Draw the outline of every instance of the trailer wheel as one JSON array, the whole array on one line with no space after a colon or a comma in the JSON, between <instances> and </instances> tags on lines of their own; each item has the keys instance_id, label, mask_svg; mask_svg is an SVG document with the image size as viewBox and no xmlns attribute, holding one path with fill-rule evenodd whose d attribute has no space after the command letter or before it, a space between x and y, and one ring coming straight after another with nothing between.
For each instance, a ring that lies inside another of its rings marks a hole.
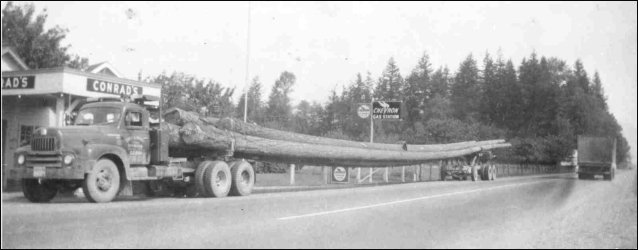
<instances>
[{"instance_id":1,"label":"trailer wheel","mask_svg":"<svg viewBox=\"0 0 638 250\"><path fill-rule=\"evenodd\" d=\"M83 184L83 189L85 196L89 201L98 203L109 202L114 199L119 191L120 185L120 175L116 165L110 159L102 159L97 162L93 168L85 177Z\"/></svg>"},{"instance_id":2,"label":"trailer wheel","mask_svg":"<svg viewBox=\"0 0 638 250\"><path fill-rule=\"evenodd\" d=\"M486 181L489 180L488 166L486 165L482 165L480 171L479 169L479 174L482 180Z\"/></svg>"},{"instance_id":3,"label":"trailer wheel","mask_svg":"<svg viewBox=\"0 0 638 250\"><path fill-rule=\"evenodd\" d=\"M24 196L30 201L36 203L44 203L48 202L53 199L56 195L58 191L56 187L55 187L43 180L41 181L37 179L22 179L22 188Z\"/></svg>"},{"instance_id":4,"label":"trailer wheel","mask_svg":"<svg viewBox=\"0 0 638 250\"><path fill-rule=\"evenodd\" d=\"M230 170L232 178L232 185L229 193L233 196L245 196L249 195L252 191L255 181L255 175L254 170L251 164L245 161L241 160L242 161L236 161L231 163Z\"/></svg>"},{"instance_id":5,"label":"trailer wheel","mask_svg":"<svg viewBox=\"0 0 638 250\"><path fill-rule=\"evenodd\" d=\"M200 163L196 169L195 175L195 179L196 193L200 196L208 197L209 196L205 188L204 179L204 174L206 170L210 165L213 161L204 161Z\"/></svg>"},{"instance_id":6,"label":"trailer wheel","mask_svg":"<svg viewBox=\"0 0 638 250\"><path fill-rule=\"evenodd\" d=\"M496 167L494 165L490 165L490 167L489 167L491 171L490 170L491 174L491 179L489 179L493 181L496 180L496 175L497 175L496 171Z\"/></svg>"},{"instance_id":7,"label":"trailer wheel","mask_svg":"<svg viewBox=\"0 0 638 250\"><path fill-rule=\"evenodd\" d=\"M206 169L204 173L203 183L208 197L225 197L228 195L231 188L232 180L230 172L230 169L226 163L222 161L213 161Z\"/></svg>"},{"instance_id":8,"label":"trailer wheel","mask_svg":"<svg viewBox=\"0 0 638 250\"><path fill-rule=\"evenodd\" d=\"M445 181L447 176L446 167L444 166L442 166L440 170L440 179L441 181Z\"/></svg>"},{"instance_id":9,"label":"trailer wheel","mask_svg":"<svg viewBox=\"0 0 638 250\"><path fill-rule=\"evenodd\" d=\"M477 166L472 166L472 181L478 181L480 178L478 168Z\"/></svg>"}]
</instances>

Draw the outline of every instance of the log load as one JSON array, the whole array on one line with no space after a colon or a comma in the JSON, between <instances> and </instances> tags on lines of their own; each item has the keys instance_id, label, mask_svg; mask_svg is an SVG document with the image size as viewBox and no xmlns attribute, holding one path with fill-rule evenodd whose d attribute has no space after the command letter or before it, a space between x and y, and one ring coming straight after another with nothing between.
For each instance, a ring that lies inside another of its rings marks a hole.
<instances>
[{"instance_id":1,"label":"log load","mask_svg":"<svg viewBox=\"0 0 638 250\"><path fill-rule=\"evenodd\" d=\"M165 113L164 117L167 122L179 125L183 125L190 123L201 125L211 125L218 128L246 135L274 140L280 140L294 142L323 145L369 149L389 150L400 151L411 151L430 152L463 149L469 147L497 144L506 142L505 140L469 141L445 144L424 144L420 145L412 144L391 144L360 142L321 137L290 132L267 128L262 127L254 124L248 123L232 118L225 118L201 117L195 113L186 111L176 108L172 108Z\"/></svg>"},{"instance_id":2,"label":"log load","mask_svg":"<svg viewBox=\"0 0 638 250\"><path fill-rule=\"evenodd\" d=\"M182 157L194 156L193 157L201 156L202 152L221 154L229 153L238 158L244 158L258 160L289 163L335 166L372 167L410 165L430 161L464 156L490 149L512 146L508 143L495 143L487 145L473 146L451 150L427 152L369 149L350 147L323 145L280 140L276 140L240 134L235 132L222 130L214 126L205 124L201 122L188 122L181 126L165 126L167 131L170 136L169 145L172 149L177 148Z\"/></svg>"}]
</instances>

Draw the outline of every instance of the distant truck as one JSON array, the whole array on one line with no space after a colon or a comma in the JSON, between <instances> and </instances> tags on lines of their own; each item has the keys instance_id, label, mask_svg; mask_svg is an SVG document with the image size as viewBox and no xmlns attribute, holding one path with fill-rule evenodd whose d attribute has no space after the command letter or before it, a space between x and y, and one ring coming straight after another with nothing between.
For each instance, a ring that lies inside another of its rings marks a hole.
<instances>
[{"instance_id":1,"label":"distant truck","mask_svg":"<svg viewBox=\"0 0 638 250\"><path fill-rule=\"evenodd\" d=\"M585 136L578 136L578 179L593 179L597 175L603 175L605 180L613 180L616 169L616 140L612 138Z\"/></svg>"}]
</instances>

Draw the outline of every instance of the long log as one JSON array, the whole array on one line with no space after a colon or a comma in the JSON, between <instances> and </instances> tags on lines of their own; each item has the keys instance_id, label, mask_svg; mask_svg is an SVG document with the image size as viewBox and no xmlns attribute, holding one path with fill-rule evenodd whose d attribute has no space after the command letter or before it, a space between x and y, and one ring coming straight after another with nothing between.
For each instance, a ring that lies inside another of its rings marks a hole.
<instances>
[{"instance_id":1,"label":"long log","mask_svg":"<svg viewBox=\"0 0 638 250\"><path fill-rule=\"evenodd\" d=\"M370 149L405 151L421 151L425 152L453 150L476 146L489 145L506 142L505 140L471 141L443 144L389 144L360 142L328 138L283 131L263 127L231 118L225 118L201 117L195 113L186 111L176 108L172 108L165 113L164 117L167 122L173 123L179 125L184 125L188 123L192 123L200 125L211 125L234 132L251 136L260 137L270 139L313 144Z\"/></svg>"},{"instance_id":2,"label":"long log","mask_svg":"<svg viewBox=\"0 0 638 250\"><path fill-rule=\"evenodd\" d=\"M347 166L372 167L415 164L435 160L465 156L482 151L491 149L512 146L508 143L497 143L489 145L476 146L453 150L432 152L419 152L371 149L323 145L277 140L245 135L234 132L221 130L212 126L187 123L179 129L180 140L170 140L178 141L196 149L190 152L195 153L205 149L214 152L231 152L235 158L246 158L260 160L293 163Z\"/></svg>"}]
</instances>

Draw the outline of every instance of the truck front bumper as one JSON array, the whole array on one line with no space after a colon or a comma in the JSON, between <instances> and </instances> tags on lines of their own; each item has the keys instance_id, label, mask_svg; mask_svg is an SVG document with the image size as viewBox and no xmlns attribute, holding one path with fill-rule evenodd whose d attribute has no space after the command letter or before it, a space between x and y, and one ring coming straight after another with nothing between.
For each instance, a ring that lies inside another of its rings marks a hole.
<instances>
[{"instance_id":1,"label":"truck front bumper","mask_svg":"<svg viewBox=\"0 0 638 250\"><path fill-rule=\"evenodd\" d=\"M611 174L611 167L579 167L577 173L582 174L597 174L602 175L607 174Z\"/></svg>"},{"instance_id":2,"label":"truck front bumper","mask_svg":"<svg viewBox=\"0 0 638 250\"><path fill-rule=\"evenodd\" d=\"M24 166L15 166L12 172L15 171L15 179L29 179L33 178L40 179L74 179L79 180L84 179L85 173L86 173L85 169L89 169L89 165L90 166L96 162L87 161L79 164L73 164L69 166L32 166L28 165Z\"/></svg>"}]
</instances>

